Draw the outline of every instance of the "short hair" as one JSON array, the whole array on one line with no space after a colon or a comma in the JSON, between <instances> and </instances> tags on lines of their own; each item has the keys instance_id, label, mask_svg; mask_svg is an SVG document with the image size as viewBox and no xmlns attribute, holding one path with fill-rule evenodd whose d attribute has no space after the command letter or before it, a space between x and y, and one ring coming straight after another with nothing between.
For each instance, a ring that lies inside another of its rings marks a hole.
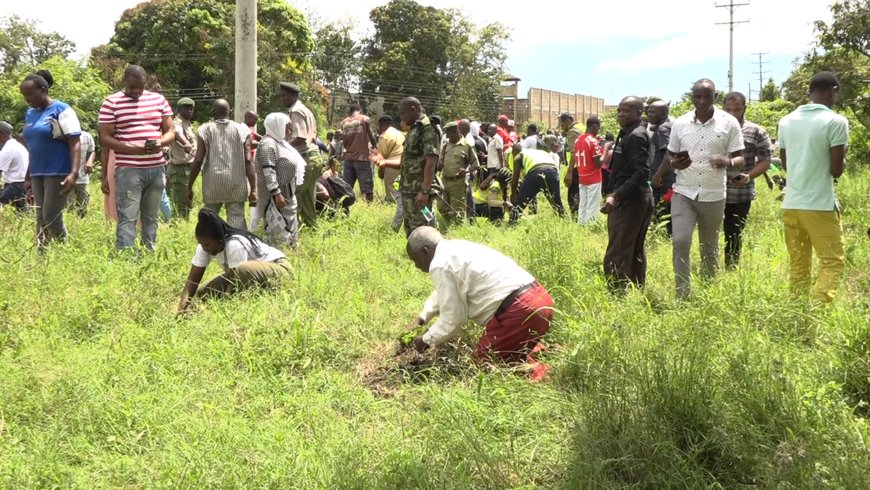
<instances>
[{"instance_id":1,"label":"short hair","mask_svg":"<svg viewBox=\"0 0 870 490\"><path fill-rule=\"evenodd\" d=\"M147 74L146 70L142 67L138 65L128 65L125 70L123 78L126 79L130 77L142 78L143 79L147 78Z\"/></svg>"},{"instance_id":2,"label":"short hair","mask_svg":"<svg viewBox=\"0 0 870 490\"><path fill-rule=\"evenodd\" d=\"M529 132L537 132L538 130L538 128L536 124L532 123L528 125L527 130Z\"/></svg>"},{"instance_id":3,"label":"short hair","mask_svg":"<svg viewBox=\"0 0 870 490\"><path fill-rule=\"evenodd\" d=\"M0 121L0 133L4 134L11 135L13 131L13 129L12 125L5 121Z\"/></svg>"},{"instance_id":4,"label":"short hair","mask_svg":"<svg viewBox=\"0 0 870 490\"><path fill-rule=\"evenodd\" d=\"M746 105L746 99L745 95L738 91L728 92L724 99L724 102L728 102L730 100L738 101L744 105Z\"/></svg>"},{"instance_id":5,"label":"short hair","mask_svg":"<svg viewBox=\"0 0 870 490\"><path fill-rule=\"evenodd\" d=\"M351 114L355 112L361 112L362 108L360 104L356 103L353 103L349 105L348 109L348 113Z\"/></svg>"},{"instance_id":6,"label":"short hair","mask_svg":"<svg viewBox=\"0 0 870 490\"><path fill-rule=\"evenodd\" d=\"M392 124L393 120L392 116L388 114L384 114L379 117L378 122L382 124L386 123L387 124Z\"/></svg>"},{"instance_id":7,"label":"short hair","mask_svg":"<svg viewBox=\"0 0 870 490\"><path fill-rule=\"evenodd\" d=\"M814 75L810 81L809 90L811 92L827 91L840 86L840 83L837 77L833 72L827 71L822 71Z\"/></svg>"},{"instance_id":8,"label":"short hair","mask_svg":"<svg viewBox=\"0 0 870 490\"><path fill-rule=\"evenodd\" d=\"M627 96L621 100L620 104L624 103L628 104L631 108L635 109L642 113L643 113L644 109L644 105L642 100L638 97L634 96Z\"/></svg>"},{"instance_id":9,"label":"short hair","mask_svg":"<svg viewBox=\"0 0 870 490\"><path fill-rule=\"evenodd\" d=\"M608 141L614 141L615 139L613 133L609 132L607 134L606 132L605 140Z\"/></svg>"},{"instance_id":10,"label":"short hair","mask_svg":"<svg viewBox=\"0 0 870 490\"><path fill-rule=\"evenodd\" d=\"M414 107L419 109L423 108L420 102L417 98L413 97L404 97L400 102L400 107L407 106Z\"/></svg>"},{"instance_id":11,"label":"short hair","mask_svg":"<svg viewBox=\"0 0 870 490\"><path fill-rule=\"evenodd\" d=\"M587 128L589 126L596 125L600 126L601 124L600 120L598 116L592 116L588 118L587 117L586 124Z\"/></svg>"},{"instance_id":12,"label":"short hair","mask_svg":"<svg viewBox=\"0 0 870 490\"><path fill-rule=\"evenodd\" d=\"M707 78L701 78L694 83L692 87L693 91L697 86L702 85L710 84L713 89L715 93L715 84L711 79Z\"/></svg>"},{"instance_id":13,"label":"short hair","mask_svg":"<svg viewBox=\"0 0 870 490\"><path fill-rule=\"evenodd\" d=\"M419 255L424 247L435 247L444 238L436 228L429 226L421 226L412 231L408 238L407 248L409 255L414 256Z\"/></svg>"}]
</instances>

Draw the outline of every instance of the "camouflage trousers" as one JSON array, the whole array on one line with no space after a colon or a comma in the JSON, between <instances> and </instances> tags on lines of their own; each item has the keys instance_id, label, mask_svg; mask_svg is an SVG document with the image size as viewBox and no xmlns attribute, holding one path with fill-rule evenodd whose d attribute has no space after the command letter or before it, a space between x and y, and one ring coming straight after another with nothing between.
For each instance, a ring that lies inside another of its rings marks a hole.
<instances>
[{"instance_id":1,"label":"camouflage trousers","mask_svg":"<svg viewBox=\"0 0 870 490\"><path fill-rule=\"evenodd\" d=\"M403 224L406 235L409 236L414 229L423 226L429 226L438 227L437 220L433 213L431 221L423 216L422 211L417 209L416 204L417 194L401 193L403 213ZM426 206L431 212L433 201L433 195L430 194Z\"/></svg>"},{"instance_id":2,"label":"camouflage trousers","mask_svg":"<svg viewBox=\"0 0 870 490\"><path fill-rule=\"evenodd\" d=\"M173 165L171 164L167 166L167 188L172 207L172 218L179 218L188 219L192 208L192 203L187 196L187 187L191 171L191 165Z\"/></svg>"}]
</instances>

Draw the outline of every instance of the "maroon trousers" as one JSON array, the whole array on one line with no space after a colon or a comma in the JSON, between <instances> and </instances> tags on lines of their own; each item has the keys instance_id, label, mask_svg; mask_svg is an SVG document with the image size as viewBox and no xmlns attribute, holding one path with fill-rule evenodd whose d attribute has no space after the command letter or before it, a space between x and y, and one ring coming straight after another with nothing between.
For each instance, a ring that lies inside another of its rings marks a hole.
<instances>
[{"instance_id":1,"label":"maroon trousers","mask_svg":"<svg viewBox=\"0 0 870 490\"><path fill-rule=\"evenodd\" d=\"M486 325L483 335L478 342L474 357L480 360L497 359L510 363L519 363L526 362L530 353L537 346L540 339L548 330L553 317L553 301L547 290L537 282L532 288L517 297L513 304L503 312L494 316Z\"/></svg>"}]
</instances>

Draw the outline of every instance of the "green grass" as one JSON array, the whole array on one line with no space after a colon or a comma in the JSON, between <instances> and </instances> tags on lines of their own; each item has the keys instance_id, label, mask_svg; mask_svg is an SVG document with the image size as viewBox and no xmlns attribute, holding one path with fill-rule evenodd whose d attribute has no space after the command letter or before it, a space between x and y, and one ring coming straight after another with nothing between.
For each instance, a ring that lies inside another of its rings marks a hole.
<instances>
[{"instance_id":1,"label":"green grass","mask_svg":"<svg viewBox=\"0 0 870 490\"><path fill-rule=\"evenodd\" d=\"M670 244L660 231L651 236L649 289L617 298L606 293L600 265L607 238L603 222L586 228L553 218L544 202L540 214L511 229L482 225L452 229L448 235L486 243L515 258L553 292L557 310L544 359L554 367L550 378L537 385L506 369L474 368L469 351L481 327L470 327L461 342L438 351L436 360L415 364L392 355L396 340L421 306L432 285L404 255L404 235L389 232L390 206L357 204L350 219L325 223L316 231L304 230L300 250L291 256L295 276L283 289L204 305L193 315L177 321L174 311L195 245L192 222L160 226L158 253L135 256L113 254L114 228L103 221L98 202L84 221L69 215L70 242L54 245L41 258L31 246L33 221L0 210L0 260L5 274L0 290L0 488L226 487L323 488L646 488L685 487L870 488L868 405L870 397L870 277L870 172L843 177L838 193L845 207L848 270L838 303L821 311L788 301L787 258L776 200L765 188L752 211L741 270L696 287L696 297L682 304L674 300Z\"/></svg>"}]
</instances>

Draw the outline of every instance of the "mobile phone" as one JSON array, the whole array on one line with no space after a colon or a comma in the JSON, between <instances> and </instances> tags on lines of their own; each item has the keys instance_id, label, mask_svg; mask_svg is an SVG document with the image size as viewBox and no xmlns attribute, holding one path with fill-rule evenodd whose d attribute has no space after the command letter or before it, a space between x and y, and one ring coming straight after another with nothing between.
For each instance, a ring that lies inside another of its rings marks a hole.
<instances>
[{"instance_id":1,"label":"mobile phone","mask_svg":"<svg viewBox=\"0 0 870 490\"><path fill-rule=\"evenodd\" d=\"M148 148L152 148L157 146L157 140L153 139L147 139L145 142L145 147Z\"/></svg>"},{"instance_id":2,"label":"mobile phone","mask_svg":"<svg viewBox=\"0 0 870 490\"><path fill-rule=\"evenodd\" d=\"M680 158L689 158L689 152L687 151L682 151L677 153L676 152L676 156Z\"/></svg>"},{"instance_id":3,"label":"mobile phone","mask_svg":"<svg viewBox=\"0 0 870 490\"><path fill-rule=\"evenodd\" d=\"M736 175L730 179L730 182L734 183L741 179L741 175Z\"/></svg>"},{"instance_id":4,"label":"mobile phone","mask_svg":"<svg viewBox=\"0 0 870 490\"><path fill-rule=\"evenodd\" d=\"M429 210L428 206L424 206L420 211L423 216L427 221L427 222L431 224L434 220L435 219L434 215L430 209Z\"/></svg>"}]
</instances>

